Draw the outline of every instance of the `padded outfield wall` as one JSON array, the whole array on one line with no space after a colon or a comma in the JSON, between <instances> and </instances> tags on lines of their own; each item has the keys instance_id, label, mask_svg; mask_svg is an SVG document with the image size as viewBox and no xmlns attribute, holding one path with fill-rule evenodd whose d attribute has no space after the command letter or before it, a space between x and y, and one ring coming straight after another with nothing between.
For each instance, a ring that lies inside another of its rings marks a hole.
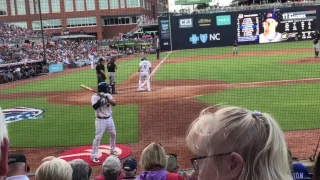
<instances>
[{"instance_id":1,"label":"padded outfield wall","mask_svg":"<svg viewBox=\"0 0 320 180\"><path fill-rule=\"evenodd\" d=\"M318 28L320 23L320 6L315 6L311 7L298 7L271 9L256 10L246 11L228 12L209 14L201 14L177 16L173 15L170 17L159 17L159 24L160 44L161 50L166 51L173 50L216 47L228 46L232 46L235 40L237 40L239 45L250 44L275 43L293 41L297 41L312 40L311 32ZM275 38L274 40L266 40L261 36L264 32L264 28L263 24L268 17L271 17L277 19L278 24L275 29L279 38Z\"/></svg>"}]
</instances>

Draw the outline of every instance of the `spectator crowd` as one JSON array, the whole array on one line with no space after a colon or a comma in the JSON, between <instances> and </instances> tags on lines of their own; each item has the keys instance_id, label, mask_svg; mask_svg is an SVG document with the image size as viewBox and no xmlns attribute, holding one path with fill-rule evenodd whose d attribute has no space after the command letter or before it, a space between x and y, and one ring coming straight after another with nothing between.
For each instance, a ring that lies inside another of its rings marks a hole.
<instances>
[{"instance_id":1,"label":"spectator crowd","mask_svg":"<svg viewBox=\"0 0 320 180\"><path fill-rule=\"evenodd\" d=\"M92 169L86 162L81 159L76 159L70 162L51 156L43 159L41 164L35 172L35 180L87 180L91 179L100 180L121 180L125 179L148 180L304 180L309 179L316 180L320 180L320 156L318 155L314 168L313 176L311 177L309 173L303 165L299 163L293 163L291 153L287 147L283 133L278 124L269 114L249 110L238 107L223 106L219 107L210 107L203 110L198 117L192 122L187 131L186 140L186 145L194 155L191 159L192 173L188 175L184 172L179 170L178 157L176 154L166 154L165 149L160 143L152 142L144 148L141 154L139 162L130 156L121 163L117 156L111 155L105 159L101 167L101 175L95 176L92 175ZM0 137L1 141L0 162L0 175L2 179L15 180L29 180L28 173L31 169L28 165L26 156L18 153L9 154L9 140L7 134L6 124L2 113L0 110Z\"/></svg>"}]
</instances>

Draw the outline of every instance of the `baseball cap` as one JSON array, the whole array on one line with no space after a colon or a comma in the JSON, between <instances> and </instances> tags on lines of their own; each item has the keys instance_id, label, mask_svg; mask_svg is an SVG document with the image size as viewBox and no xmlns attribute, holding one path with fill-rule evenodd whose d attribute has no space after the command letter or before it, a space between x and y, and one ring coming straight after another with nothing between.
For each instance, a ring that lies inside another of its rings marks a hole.
<instances>
[{"instance_id":1,"label":"baseball cap","mask_svg":"<svg viewBox=\"0 0 320 180\"><path fill-rule=\"evenodd\" d=\"M27 166L27 172L31 171L30 170L30 167L28 165L26 161L26 157L22 154L18 153L12 153L14 154L9 154L8 159L8 165L10 165L16 163L20 163L18 162L25 163Z\"/></svg>"},{"instance_id":2,"label":"baseball cap","mask_svg":"<svg viewBox=\"0 0 320 180\"><path fill-rule=\"evenodd\" d=\"M120 168L121 164L119 159L117 157L113 156L109 156L104 162L102 166L102 168L104 172L107 171L112 172L110 173L115 172L120 172Z\"/></svg>"},{"instance_id":3,"label":"baseball cap","mask_svg":"<svg viewBox=\"0 0 320 180\"><path fill-rule=\"evenodd\" d=\"M132 171L137 169L137 163L136 159L132 158L127 158L123 163L123 169L126 171Z\"/></svg>"},{"instance_id":4,"label":"baseball cap","mask_svg":"<svg viewBox=\"0 0 320 180\"><path fill-rule=\"evenodd\" d=\"M267 15L267 19L273 19L277 21L277 17L276 14L272 13L268 13Z\"/></svg>"}]
</instances>

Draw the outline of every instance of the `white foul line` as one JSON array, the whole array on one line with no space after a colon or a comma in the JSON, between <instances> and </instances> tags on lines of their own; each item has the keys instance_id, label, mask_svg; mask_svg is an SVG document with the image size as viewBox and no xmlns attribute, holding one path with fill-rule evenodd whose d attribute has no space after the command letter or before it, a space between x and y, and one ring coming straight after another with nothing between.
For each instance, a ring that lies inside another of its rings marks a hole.
<instances>
[{"instance_id":1,"label":"white foul line","mask_svg":"<svg viewBox=\"0 0 320 180\"><path fill-rule=\"evenodd\" d=\"M170 55L172 51L170 51L166 56L165 58L160 61L160 62L156 67L151 73L150 77L151 77L155 74L157 70L169 56ZM142 85L142 87L145 85L146 81L144 81Z\"/></svg>"},{"instance_id":2,"label":"white foul line","mask_svg":"<svg viewBox=\"0 0 320 180\"><path fill-rule=\"evenodd\" d=\"M320 78L308 78L306 79L302 79L286 80L269 81L253 82L241 83L225 84L215 84L209 85L211 84L205 85L190 85L185 86L183 85L179 87L182 87L186 88L199 87L214 87L229 86L233 86L250 85L254 85L270 83L281 83L290 82L303 81L320 80ZM164 89L166 90L175 88L177 87L168 87ZM297 84L299 84L298 82Z\"/></svg>"}]
</instances>

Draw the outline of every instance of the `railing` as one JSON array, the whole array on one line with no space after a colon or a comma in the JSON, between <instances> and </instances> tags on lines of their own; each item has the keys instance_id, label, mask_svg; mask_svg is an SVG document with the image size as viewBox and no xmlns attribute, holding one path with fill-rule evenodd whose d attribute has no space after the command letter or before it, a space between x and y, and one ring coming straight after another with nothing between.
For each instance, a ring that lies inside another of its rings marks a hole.
<instances>
[{"instance_id":1,"label":"railing","mask_svg":"<svg viewBox=\"0 0 320 180\"><path fill-rule=\"evenodd\" d=\"M185 10L178 12L170 12L174 15L192 14L193 13L202 14L206 14L224 12L242 11L249 10L267 9L276 8L294 7L313 6L320 5L320 1L316 1L314 2L296 2L278 3L262 4L258 4L247 6L237 6L233 7L229 6L223 7L212 7L205 9L190 11L192 10ZM166 16L165 12L162 16Z\"/></svg>"}]
</instances>

